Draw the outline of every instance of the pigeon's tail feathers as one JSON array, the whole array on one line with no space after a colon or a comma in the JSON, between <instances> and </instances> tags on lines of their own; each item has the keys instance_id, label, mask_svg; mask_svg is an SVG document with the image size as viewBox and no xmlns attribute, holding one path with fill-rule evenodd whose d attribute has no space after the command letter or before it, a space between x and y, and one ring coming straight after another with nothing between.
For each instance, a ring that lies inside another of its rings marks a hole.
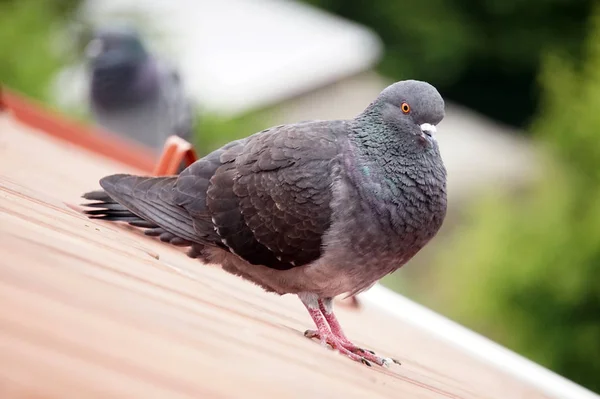
<instances>
[{"instance_id":1,"label":"pigeon's tail feathers","mask_svg":"<svg viewBox=\"0 0 600 399\"><path fill-rule=\"evenodd\" d=\"M180 246L189 246L194 242L198 242L198 237L194 229L194 221L186 210L175 203L173 190L177 177L144 177L122 174L106 176L100 180L100 184L104 190L87 193L82 197L97 202L84 204L95 209L84 211L88 216L105 220L126 222L137 227L146 228L146 235L157 236L163 241Z\"/></svg>"},{"instance_id":2,"label":"pigeon's tail feathers","mask_svg":"<svg viewBox=\"0 0 600 399\"><path fill-rule=\"evenodd\" d=\"M89 202L81 205L90 208L94 208L85 210L82 212L92 219L96 219L120 222L126 222L133 226L142 228L153 229L159 227L155 224L141 218L130 211L124 206L114 200L103 190L97 190L83 194L82 198L94 202Z\"/></svg>"}]
</instances>

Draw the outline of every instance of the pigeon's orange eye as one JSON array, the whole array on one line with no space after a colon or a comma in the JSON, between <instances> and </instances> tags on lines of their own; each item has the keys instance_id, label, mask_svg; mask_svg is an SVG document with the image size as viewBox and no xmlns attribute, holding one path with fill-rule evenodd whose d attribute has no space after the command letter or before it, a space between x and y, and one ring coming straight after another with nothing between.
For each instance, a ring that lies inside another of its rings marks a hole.
<instances>
[{"instance_id":1,"label":"pigeon's orange eye","mask_svg":"<svg viewBox=\"0 0 600 399\"><path fill-rule=\"evenodd\" d=\"M401 108L402 112L406 114L410 112L410 107L407 102L403 102L401 105Z\"/></svg>"}]
</instances>

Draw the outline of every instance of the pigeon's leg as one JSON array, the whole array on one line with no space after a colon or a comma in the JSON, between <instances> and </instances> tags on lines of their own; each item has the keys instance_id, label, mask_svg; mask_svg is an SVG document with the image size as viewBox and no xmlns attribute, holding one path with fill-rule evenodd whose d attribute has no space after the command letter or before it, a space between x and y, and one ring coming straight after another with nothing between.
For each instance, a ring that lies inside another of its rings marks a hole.
<instances>
[{"instance_id":1,"label":"pigeon's leg","mask_svg":"<svg viewBox=\"0 0 600 399\"><path fill-rule=\"evenodd\" d=\"M333 311L333 298L325 298L323 299L319 299L319 307L327 321L333 334L337 336L341 340L349 345L353 345L347 338L340 325Z\"/></svg>"},{"instance_id":2,"label":"pigeon's leg","mask_svg":"<svg viewBox=\"0 0 600 399\"><path fill-rule=\"evenodd\" d=\"M332 349L337 350L351 359L370 366L370 362L363 356L354 353L345 348L343 343L332 333L324 316L321 310L320 310L318 298L315 294L305 293L297 294L307 309L317 328L315 332L323 345L330 345ZM308 336L307 334L310 330L304 333Z\"/></svg>"},{"instance_id":3,"label":"pigeon's leg","mask_svg":"<svg viewBox=\"0 0 600 399\"><path fill-rule=\"evenodd\" d=\"M338 340L342 344L344 348L351 352L362 356L368 360L373 362L381 366L389 366L392 362L399 364L401 363L391 358L384 358L375 354L375 352L358 347L349 340L344 333L339 322L336 317L333 311L333 298L318 299L319 309L326 320L329 326L331 332ZM321 338L320 331L310 330L304 333L307 337L314 338Z\"/></svg>"}]
</instances>

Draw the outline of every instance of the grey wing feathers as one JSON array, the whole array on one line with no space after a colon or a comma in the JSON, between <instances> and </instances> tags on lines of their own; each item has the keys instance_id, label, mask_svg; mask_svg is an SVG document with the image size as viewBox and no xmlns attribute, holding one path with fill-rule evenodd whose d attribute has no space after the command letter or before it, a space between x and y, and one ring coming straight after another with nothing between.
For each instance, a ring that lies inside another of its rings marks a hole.
<instances>
[{"instance_id":1,"label":"grey wing feathers","mask_svg":"<svg viewBox=\"0 0 600 399\"><path fill-rule=\"evenodd\" d=\"M84 204L86 207L93 208L92 210L85 210L84 213L94 219L98 219L110 221L117 221L126 222L136 227L151 229L158 228L156 224L148 221L134 214L124 206L113 199L103 190L98 190L86 193L82 197L92 202Z\"/></svg>"},{"instance_id":2,"label":"grey wing feathers","mask_svg":"<svg viewBox=\"0 0 600 399\"><path fill-rule=\"evenodd\" d=\"M111 221L125 222L135 227L144 229L144 234L150 236L157 237L162 241L178 246L190 246L189 242L181 238L177 237L155 223L140 217L133 213L127 208L112 198L103 190L89 192L84 194L83 198L93 202L86 203L85 206L92 209L83 211L89 218Z\"/></svg>"},{"instance_id":3,"label":"grey wing feathers","mask_svg":"<svg viewBox=\"0 0 600 399\"><path fill-rule=\"evenodd\" d=\"M336 137L328 123L312 122L300 124L280 126L250 137L243 148L233 147L222 155L223 165L217 169L207 194L207 203L213 214L213 219L217 230L231 250L253 263L258 263L278 269L284 269L309 263L320 256L323 235L330 226L331 176L331 164L337 161L338 151Z\"/></svg>"},{"instance_id":4,"label":"grey wing feathers","mask_svg":"<svg viewBox=\"0 0 600 399\"><path fill-rule=\"evenodd\" d=\"M123 205L134 214L145 220L155 224L175 236L190 242L198 242L198 237L193 228L193 222L189 214L183 209L175 205L173 199L173 186L177 177L142 177L120 174L104 177L99 183L109 196Z\"/></svg>"},{"instance_id":5,"label":"grey wing feathers","mask_svg":"<svg viewBox=\"0 0 600 399\"><path fill-rule=\"evenodd\" d=\"M300 124L280 126L261 132L242 140L232 142L191 165L178 176L152 178L127 175L114 175L103 178L101 184L109 198L103 198L104 209L89 212L103 211L114 220L123 220L136 223L149 228L166 241L182 244L216 245L237 255L252 264L260 264L274 269L283 270L307 264L321 256L323 236L330 226L331 212L330 206L333 165L338 162L339 151L335 130L344 127L330 122L308 122Z\"/></svg>"}]
</instances>

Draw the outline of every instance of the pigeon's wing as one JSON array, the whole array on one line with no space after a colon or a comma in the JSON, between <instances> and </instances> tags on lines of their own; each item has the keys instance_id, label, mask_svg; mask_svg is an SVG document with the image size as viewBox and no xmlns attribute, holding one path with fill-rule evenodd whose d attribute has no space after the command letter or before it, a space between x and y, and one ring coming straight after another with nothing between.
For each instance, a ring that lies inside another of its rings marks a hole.
<instances>
[{"instance_id":1,"label":"pigeon's wing","mask_svg":"<svg viewBox=\"0 0 600 399\"><path fill-rule=\"evenodd\" d=\"M321 254L323 236L330 226L333 174L339 155L336 132L343 128L343 122L309 122L300 124L279 126L256 134L245 139L232 142L197 161L176 177L143 177L128 175L113 175L103 178L100 183L106 193L88 193L90 199L101 200L100 208L90 212L100 212L111 220L122 220L152 229L177 245L196 244L218 246L235 254L252 264L260 264L274 269L283 270L307 264L317 259Z\"/></svg>"},{"instance_id":2,"label":"pigeon's wing","mask_svg":"<svg viewBox=\"0 0 600 399\"><path fill-rule=\"evenodd\" d=\"M203 241L203 236L194 229L193 220L184 208L177 206L174 201L174 192L173 188L177 177L145 177L122 174L106 176L100 180L100 184L110 199L127 209L118 209L117 205L112 206L105 200L102 204L104 208L103 211L115 220L132 222L136 220L126 215L127 210L142 220L147 222L147 226L139 226L147 228L159 228L160 233L170 233L172 237L177 237L183 242L189 243L194 242L199 243ZM130 218L125 220L121 216Z\"/></svg>"},{"instance_id":3,"label":"pigeon's wing","mask_svg":"<svg viewBox=\"0 0 600 399\"><path fill-rule=\"evenodd\" d=\"M215 229L211 212L207 204L207 192L211 184L211 179L222 164L221 157L225 153L233 148L242 149L247 139L243 139L231 142L198 160L180 173L174 186L173 199L173 203L185 210L190 216L193 222L194 229L198 235L202 236L205 244L214 244L228 248L222 243L222 239Z\"/></svg>"},{"instance_id":4,"label":"pigeon's wing","mask_svg":"<svg viewBox=\"0 0 600 399\"><path fill-rule=\"evenodd\" d=\"M164 241L176 245L189 245L196 244L218 246L224 249L229 249L221 242L221 238L215 231L206 203L206 193L212 176L220 165L220 155L232 147L243 145L244 140L232 142L200 159L183 171L181 175L169 177L145 177L122 174L110 175L100 180L103 190L89 192L83 195L86 200L94 201L83 205L93 209L84 211L90 217L104 220L126 222L136 227L146 229L145 234L158 237Z\"/></svg>"},{"instance_id":5,"label":"pigeon's wing","mask_svg":"<svg viewBox=\"0 0 600 399\"><path fill-rule=\"evenodd\" d=\"M211 213L211 219L223 243L233 252L253 264L260 264L277 269L286 269L307 264L321 256L323 235L330 226L333 168L338 159L339 150L335 130L343 127L343 122L309 122L300 124L279 126L249 137L243 145L232 146L220 155L221 164L212 177L208 188L206 205Z\"/></svg>"}]
</instances>

